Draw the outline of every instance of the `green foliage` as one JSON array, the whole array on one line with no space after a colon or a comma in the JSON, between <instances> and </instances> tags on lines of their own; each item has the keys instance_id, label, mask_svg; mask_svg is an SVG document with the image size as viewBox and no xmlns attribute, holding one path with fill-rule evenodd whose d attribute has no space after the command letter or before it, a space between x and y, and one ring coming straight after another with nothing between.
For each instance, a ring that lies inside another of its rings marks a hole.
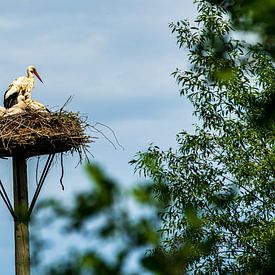
<instances>
[{"instance_id":1,"label":"green foliage","mask_svg":"<svg viewBox=\"0 0 275 275\"><path fill-rule=\"evenodd\" d=\"M191 66L189 70L183 71L177 69L173 74L180 88L180 94L188 98L194 107L194 114L199 121L192 134L182 130L176 137L178 146L164 151L152 144L146 152L139 152L131 162L137 172L151 179L154 183L136 186L131 190L125 191L97 167L88 165L87 172L93 181L91 189L78 194L70 207L54 200L44 202L39 213L51 209L48 220L44 214L35 224L42 227L51 220L62 220L62 234L78 234L89 244L85 250L74 250L60 261L42 268L44 274L129 274L128 258L137 251L141 251L138 274L146 272L162 275L170 275L182 274L186 272L198 274L272 274L275 270L275 166L274 83L274 66L271 58L260 44L252 45L234 38L233 26L245 30L249 30L251 22L260 22L260 12L256 11L256 1L223 1L201 0L196 2L198 6L198 17L194 26L185 20L170 24L171 30L175 35L180 48L186 47L189 52L188 56ZM38 250L45 250L45 244L38 235L35 243L38 248L34 260L40 264ZM130 211L128 203L134 199L143 213L137 217L135 212ZM101 249L107 242L117 246L112 256ZM255 30L269 35L267 27ZM93 239L99 241L100 245L92 246ZM266 1L270 8L273 1ZM265 21L264 27L272 23Z\"/></svg>"},{"instance_id":2,"label":"green foliage","mask_svg":"<svg viewBox=\"0 0 275 275\"><path fill-rule=\"evenodd\" d=\"M128 256L136 249L144 247L144 250L158 243L159 235L155 229L156 227L157 217L153 215L137 220L133 219L124 204L127 204L123 196L128 197L127 193L122 193L121 189L114 181L109 178L96 166L88 165L87 172L92 181L91 189L80 193L75 197L73 205L69 207L55 200L44 201L40 206L39 215L45 212L50 219L47 219L43 214L43 221L38 217L34 225L42 228L46 223L49 227L49 221L60 220L64 221L62 228L63 234L77 234L83 237L86 243L92 242L93 240L110 242L119 243L116 254L112 256L113 260L109 261L110 256L100 253L98 248L91 246L83 251L74 249L70 255L66 255L61 262L53 263L50 268L43 268L45 274L122 274L126 264ZM34 247L43 244L40 236L35 236L34 240L40 240L40 242L33 242ZM93 231L90 225L94 223L97 224L99 220L99 226L94 226ZM36 265L41 265L40 259L36 259ZM36 228L35 232L41 231ZM143 192L140 186L140 192ZM51 212L47 214L48 209Z\"/></svg>"},{"instance_id":3,"label":"green foliage","mask_svg":"<svg viewBox=\"0 0 275 275\"><path fill-rule=\"evenodd\" d=\"M275 1L273 0L212 0L208 0L209 3L219 5L226 13L230 15L234 28L241 31L250 32L257 34L259 39L262 43L267 51L274 57L275 55L275 22L274 18L275 10Z\"/></svg>"},{"instance_id":4,"label":"green foliage","mask_svg":"<svg viewBox=\"0 0 275 275\"><path fill-rule=\"evenodd\" d=\"M160 218L158 214L163 208L163 202L156 201L151 184L141 184L126 192L115 182L106 176L99 167L92 165L87 165L87 172L92 181L91 189L80 193L76 196L71 208L55 200L48 200L41 203L38 209L36 218L33 222L36 234L32 234L33 256L33 266L40 267L39 274L56 274L60 275L71 274L130 274L128 259L135 252L140 251L138 272L154 272L154 274L180 274L182 267L202 250L207 250L208 243L194 245L190 243L184 247L167 253L160 246ZM75 234L83 237L83 242L90 244L84 250L73 249L71 253L67 253L62 259L52 263L48 266L43 266L42 259L42 252L46 250L46 240L43 240L40 234L42 228L47 226L48 230L52 221L63 221L61 229L63 236ZM195 209L188 208L186 212L187 218L190 222L190 229L199 232L200 228L200 221L196 214ZM135 200L143 214L136 217L137 211L132 211L128 208L129 200ZM112 243L116 249L112 255L101 249L107 243ZM92 244L95 240L102 244L94 246ZM158 189L164 192L159 182Z\"/></svg>"},{"instance_id":5,"label":"green foliage","mask_svg":"<svg viewBox=\"0 0 275 275\"><path fill-rule=\"evenodd\" d=\"M63 275L68 274L141 274L148 272L145 274L174 275L181 274L184 269L203 255L209 255L216 241L214 234L210 234L207 238L203 237L203 222L199 216L196 208L192 204L186 205L183 211L184 218L188 225L189 240L183 243L180 236L175 235L179 243L172 251L165 250L162 246L161 236L166 233L161 228L161 220L165 220L166 214L165 207L171 200L168 190L162 182L155 183L155 188L149 183L135 186L127 192L113 180L107 177L99 167L92 165L87 165L87 171L92 181L91 189L80 193L76 196L71 207L64 205L56 200L48 200L41 203L36 214L36 218L33 222L32 246L34 252L32 256L33 264L38 270L39 274ZM84 249L74 249L59 260L47 266L43 265L43 253L47 248L47 241L42 239L40 232L46 226L48 231L52 222L63 221L60 229L63 237L78 234L88 246ZM140 250L140 256L137 260L139 267L136 273L131 271L128 261L129 257ZM134 201L142 213L129 209L129 200ZM102 249L107 244L113 244L115 252L111 254ZM96 246L92 245L94 241L98 242ZM161 199L156 200L156 196Z\"/></svg>"},{"instance_id":6,"label":"green foliage","mask_svg":"<svg viewBox=\"0 0 275 275\"><path fill-rule=\"evenodd\" d=\"M158 147L151 145L147 151L138 153L136 157L131 163L135 165L137 171L151 178L157 184L162 181L169 193L170 202L162 215L163 223L162 233L164 249L169 252L188 244L196 245L204 240L214 240L205 254L201 252L186 267L190 272L196 270L196 274L231 273L262 273L274 271L275 203L274 123L272 108L266 108L274 94L274 69L273 62L260 45L250 45L246 42L234 39L231 23L222 7L211 4L207 1L197 1L199 14L194 27L185 21L169 24L176 36L179 47L188 47L191 69L183 72L178 68L173 74L179 85L181 95L186 96L194 106L194 114L200 121L193 134L183 131L177 135L178 149L163 151ZM198 218L190 223L193 214L185 211L191 206ZM194 230L195 224L199 224L199 231Z\"/></svg>"}]
</instances>

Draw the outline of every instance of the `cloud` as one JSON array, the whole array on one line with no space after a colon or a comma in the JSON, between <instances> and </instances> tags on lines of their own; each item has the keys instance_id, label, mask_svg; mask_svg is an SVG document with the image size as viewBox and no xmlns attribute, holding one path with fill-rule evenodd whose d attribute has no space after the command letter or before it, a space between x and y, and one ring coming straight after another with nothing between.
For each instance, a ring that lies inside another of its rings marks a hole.
<instances>
[{"instance_id":1,"label":"cloud","mask_svg":"<svg viewBox=\"0 0 275 275\"><path fill-rule=\"evenodd\" d=\"M18 30L11 35L6 34L0 49L3 54L1 58L3 64L9 64L9 68L21 66L22 73L30 63L37 64L45 73L47 86L55 96L57 90L60 96L76 91L78 95L92 100L101 99L117 100L122 97L131 98L145 97L154 95L158 97L165 96L167 88L171 85L172 81L169 75L178 64L181 54L173 54L177 51L174 39L170 33L168 26L170 19L178 19L181 13L178 1L167 3L160 2L157 10L154 3L149 3L145 1L134 1L127 3L120 1L111 4L104 1L82 1L83 6L67 2L63 10L64 5L55 3L55 10L52 10L52 0L47 4L42 4L44 10L42 14L35 12L26 17L14 9L13 26L24 26L24 31ZM37 5L33 6L32 1L25 1L24 5L37 11L40 9ZM190 4L186 3L184 8L190 8Z\"/></svg>"},{"instance_id":2,"label":"cloud","mask_svg":"<svg viewBox=\"0 0 275 275\"><path fill-rule=\"evenodd\" d=\"M2 17L1 19L0 17L0 31L9 31L22 30L24 27L24 22L15 21L15 20Z\"/></svg>"}]
</instances>

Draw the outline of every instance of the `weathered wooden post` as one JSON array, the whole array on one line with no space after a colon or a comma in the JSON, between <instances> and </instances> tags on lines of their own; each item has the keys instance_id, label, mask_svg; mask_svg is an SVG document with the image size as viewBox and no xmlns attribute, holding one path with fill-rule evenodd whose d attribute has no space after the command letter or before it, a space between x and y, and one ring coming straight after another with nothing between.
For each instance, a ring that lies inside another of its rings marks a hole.
<instances>
[{"instance_id":1,"label":"weathered wooden post","mask_svg":"<svg viewBox=\"0 0 275 275\"><path fill-rule=\"evenodd\" d=\"M28 196L27 173L27 167L25 155L18 153L13 156L13 179L14 201L14 211L15 215L14 220L14 228L15 250L15 265L16 275L30 275L30 260L29 237L29 227L28 204Z\"/></svg>"}]
</instances>

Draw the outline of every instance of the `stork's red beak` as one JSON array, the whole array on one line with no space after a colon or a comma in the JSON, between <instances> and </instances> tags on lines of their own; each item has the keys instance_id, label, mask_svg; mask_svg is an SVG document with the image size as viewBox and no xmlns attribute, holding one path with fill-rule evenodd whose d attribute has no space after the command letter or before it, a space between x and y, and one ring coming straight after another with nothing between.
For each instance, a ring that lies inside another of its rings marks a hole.
<instances>
[{"instance_id":1,"label":"stork's red beak","mask_svg":"<svg viewBox=\"0 0 275 275\"><path fill-rule=\"evenodd\" d=\"M43 82L40 76L39 75L35 69L33 72L39 80L43 83Z\"/></svg>"}]
</instances>

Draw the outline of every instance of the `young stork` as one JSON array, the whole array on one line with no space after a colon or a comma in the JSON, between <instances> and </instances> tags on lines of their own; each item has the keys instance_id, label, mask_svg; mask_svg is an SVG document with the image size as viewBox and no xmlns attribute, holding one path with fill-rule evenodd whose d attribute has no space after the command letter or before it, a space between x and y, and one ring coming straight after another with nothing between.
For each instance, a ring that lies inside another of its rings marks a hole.
<instances>
[{"instance_id":1,"label":"young stork","mask_svg":"<svg viewBox=\"0 0 275 275\"><path fill-rule=\"evenodd\" d=\"M6 108L10 108L14 105L20 102L31 98L31 92L34 87L34 82L35 82L33 73L34 74L35 74L38 79L43 83L43 82L36 70L36 68L32 65L27 68L27 76L22 76L14 80L9 86L7 90L4 95L4 107Z\"/></svg>"}]
</instances>

